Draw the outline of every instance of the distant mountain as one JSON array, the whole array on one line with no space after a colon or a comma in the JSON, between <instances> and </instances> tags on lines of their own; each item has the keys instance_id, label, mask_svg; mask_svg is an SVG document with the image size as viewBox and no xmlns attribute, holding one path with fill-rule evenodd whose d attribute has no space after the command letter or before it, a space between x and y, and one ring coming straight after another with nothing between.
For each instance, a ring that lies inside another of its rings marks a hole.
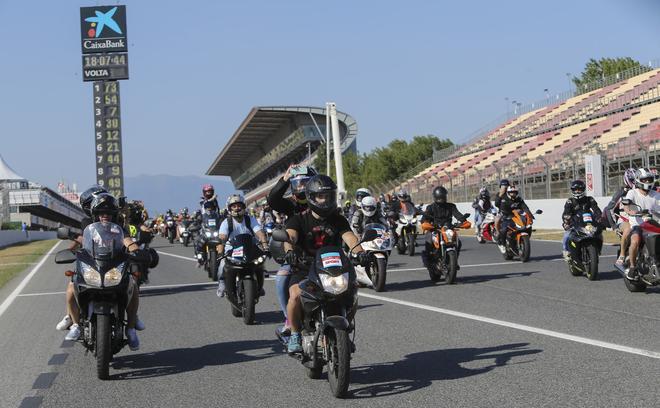
<instances>
[{"instance_id":1,"label":"distant mountain","mask_svg":"<svg viewBox=\"0 0 660 408\"><path fill-rule=\"evenodd\" d=\"M178 212L182 208L187 206L192 212L199 207L199 201L203 184L209 183L213 184L221 205L229 194L235 192L233 185L229 178L192 176L152 175L141 175L134 177L125 177L125 183L126 187L125 192L129 200L136 199L143 200L147 209L150 214L163 213L168 209Z\"/></svg>"}]
</instances>

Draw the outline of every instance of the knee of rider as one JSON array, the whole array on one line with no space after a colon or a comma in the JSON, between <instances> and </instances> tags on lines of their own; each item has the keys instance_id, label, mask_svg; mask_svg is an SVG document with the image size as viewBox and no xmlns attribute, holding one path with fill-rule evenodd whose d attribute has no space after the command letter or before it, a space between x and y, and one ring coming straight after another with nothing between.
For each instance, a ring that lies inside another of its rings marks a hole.
<instances>
[{"instance_id":1,"label":"knee of rider","mask_svg":"<svg viewBox=\"0 0 660 408\"><path fill-rule=\"evenodd\" d=\"M640 239L639 234L633 234L631 237L631 244L635 244L639 243Z\"/></svg>"}]
</instances>

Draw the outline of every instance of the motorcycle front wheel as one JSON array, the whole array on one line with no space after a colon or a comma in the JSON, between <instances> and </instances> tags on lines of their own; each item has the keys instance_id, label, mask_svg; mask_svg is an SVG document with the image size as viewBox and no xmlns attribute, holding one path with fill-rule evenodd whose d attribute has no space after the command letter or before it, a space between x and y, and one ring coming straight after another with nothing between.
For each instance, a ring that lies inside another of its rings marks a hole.
<instances>
[{"instance_id":1,"label":"motorcycle front wheel","mask_svg":"<svg viewBox=\"0 0 660 408\"><path fill-rule=\"evenodd\" d=\"M415 234L411 233L410 232L407 236L408 243L407 241L407 243L409 256L414 256L415 254Z\"/></svg>"},{"instance_id":2,"label":"motorcycle front wheel","mask_svg":"<svg viewBox=\"0 0 660 408\"><path fill-rule=\"evenodd\" d=\"M217 281L218 279L218 273L217 252L215 251L210 251L208 255L209 257L209 276L213 281Z\"/></svg>"},{"instance_id":3,"label":"motorcycle front wheel","mask_svg":"<svg viewBox=\"0 0 660 408\"><path fill-rule=\"evenodd\" d=\"M446 279L446 284L456 284L457 264L458 266L457 259L457 255L455 251L448 251L446 255L447 257L447 271L448 271Z\"/></svg>"},{"instance_id":4,"label":"motorcycle front wheel","mask_svg":"<svg viewBox=\"0 0 660 408\"><path fill-rule=\"evenodd\" d=\"M372 281L374 285L374 290L377 292L382 292L385 288L386 276L387 260L383 258L376 258L376 262L372 264Z\"/></svg>"},{"instance_id":5,"label":"motorcycle front wheel","mask_svg":"<svg viewBox=\"0 0 660 408\"><path fill-rule=\"evenodd\" d=\"M189 236L187 236L183 238L183 243L184 247L188 247L189 243Z\"/></svg>"},{"instance_id":6,"label":"motorcycle front wheel","mask_svg":"<svg viewBox=\"0 0 660 408\"><path fill-rule=\"evenodd\" d=\"M240 284L242 287L242 310L243 320L244 324L249 325L254 324L255 316L255 304L256 286L256 282L251 279L242 279Z\"/></svg>"},{"instance_id":7,"label":"motorcycle front wheel","mask_svg":"<svg viewBox=\"0 0 660 408\"><path fill-rule=\"evenodd\" d=\"M530 239L529 235L524 235L520 237L519 246L519 250L520 254L521 262L528 262L530 257L531 250Z\"/></svg>"},{"instance_id":8,"label":"motorcycle front wheel","mask_svg":"<svg viewBox=\"0 0 660 408\"><path fill-rule=\"evenodd\" d=\"M350 381L350 347L348 333L342 330L333 329L328 332L327 338L329 349L328 374L328 379L333 396L337 398L343 398L347 392Z\"/></svg>"},{"instance_id":9,"label":"motorcycle front wheel","mask_svg":"<svg viewBox=\"0 0 660 408\"><path fill-rule=\"evenodd\" d=\"M111 324L110 315L96 315L96 340L95 349L96 355L97 377L102 380L105 380L109 378L109 365L112 357L111 346Z\"/></svg>"},{"instance_id":10,"label":"motorcycle front wheel","mask_svg":"<svg viewBox=\"0 0 660 408\"><path fill-rule=\"evenodd\" d=\"M597 280L599 276L598 267L599 260L597 248L592 244L585 248L583 255L583 264L585 267L586 274L588 279L592 281Z\"/></svg>"}]
</instances>

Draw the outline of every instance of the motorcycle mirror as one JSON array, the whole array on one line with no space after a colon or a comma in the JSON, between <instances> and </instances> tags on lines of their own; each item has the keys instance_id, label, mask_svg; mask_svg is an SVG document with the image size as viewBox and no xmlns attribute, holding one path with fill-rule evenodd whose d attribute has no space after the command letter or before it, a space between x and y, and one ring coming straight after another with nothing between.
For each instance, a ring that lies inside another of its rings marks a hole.
<instances>
[{"instance_id":1,"label":"motorcycle mirror","mask_svg":"<svg viewBox=\"0 0 660 408\"><path fill-rule=\"evenodd\" d=\"M543 212L542 210L538 209L535 211L535 214L542 214Z\"/></svg>"},{"instance_id":2,"label":"motorcycle mirror","mask_svg":"<svg viewBox=\"0 0 660 408\"><path fill-rule=\"evenodd\" d=\"M471 213L465 213L463 214L465 219L468 219L471 215Z\"/></svg>"},{"instance_id":3,"label":"motorcycle mirror","mask_svg":"<svg viewBox=\"0 0 660 408\"><path fill-rule=\"evenodd\" d=\"M77 258L75 254L72 250L68 249L67 249L59 251L56 255L55 260L56 265L57 264L67 264L75 262Z\"/></svg>"},{"instance_id":4,"label":"motorcycle mirror","mask_svg":"<svg viewBox=\"0 0 660 408\"><path fill-rule=\"evenodd\" d=\"M632 204L632 200L625 198L621 200L622 205L627 206L631 204Z\"/></svg>"},{"instance_id":5,"label":"motorcycle mirror","mask_svg":"<svg viewBox=\"0 0 660 408\"><path fill-rule=\"evenodd\" d=\"M274 241L283 242L289 242L289 236L287 232L285 230L277 229L272 232L272 238Z\"/></svg>"}]
</instances>

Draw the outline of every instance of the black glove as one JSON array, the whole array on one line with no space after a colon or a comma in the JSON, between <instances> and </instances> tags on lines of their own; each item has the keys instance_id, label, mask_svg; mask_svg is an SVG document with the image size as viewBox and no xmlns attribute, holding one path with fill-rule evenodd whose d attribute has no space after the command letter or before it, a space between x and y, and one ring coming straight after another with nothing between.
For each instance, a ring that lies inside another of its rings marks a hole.
<instances>
[{"instance_id":1,"label":"black glove","mask_svg":"<svg viewBox=\"0 0 660 408\"><path fill-rule=\"evenodd\" d=\"M261 243L260 246L260 248L264 254L265 255L268 257L270 257L271 256L269 247L267 243Z\"/></svg>"},{"instance_id":2,"label":"black glove","mask_svg":"<svg viewBox=\"0 0 660 408\"><path fill-rule=\"evenodd\" d=\"M284 257L284 260L286 264L291 265L295 265L297 262L297 257L294 251L290 250L291 251L287 251Z\"/></svg>"},{"instance_id":3,"label":"black glove","mask_svg":"<svg viewBox=\"0 0 660 408\"><path fill-rule=\"evenodd\" d=\"M365 251L356 254L352 254L357 263L358 264L362 266L368 266L370 258L368 253Z\"/></svg>"}]
</instances>

